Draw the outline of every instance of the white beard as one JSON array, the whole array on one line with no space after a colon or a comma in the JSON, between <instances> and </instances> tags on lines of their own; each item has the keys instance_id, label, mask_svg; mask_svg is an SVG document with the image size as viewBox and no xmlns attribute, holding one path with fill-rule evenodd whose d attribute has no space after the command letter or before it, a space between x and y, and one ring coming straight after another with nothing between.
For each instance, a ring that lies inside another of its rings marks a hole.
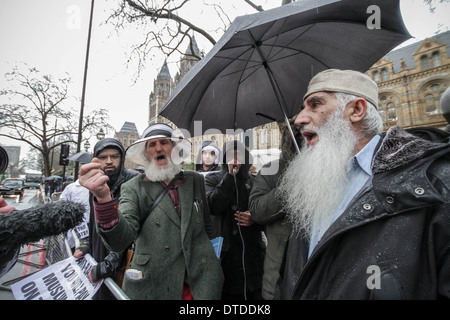
<instances>
[{"instance_id":1,"label":"white beard","mask_svg":"<svg viewBox=\"0 0 450 320\"><path fill-rule=\"evenodd\" d=\"M168 157L168 163L167 167L163 168L158 168L155 161L146 160L146 164L144 167L146 176L150 181L155 182L171 180L177 174L181 171L181 165L176 164Z\"/></svg>"},{"instance_id":2,"label":"white beard","mask_svg":"<svg viewBox=\"0 0 450 320\"><path fill-rule=\"evenodd\" d=\"M313 228L319 231L320 238L332 222L333 216L342 199L347 180L347 168L349 159L353 156L357 140L356 134L351 130L349 121L343 119L343 111L335 111L319 129L315 128L319 138L316 144L311 146L303 145L300 152L291 162L283 174L279 188L279 193L289 221L292 223L293 231L297 233L304 232L303 236L310 238Z\"/></svg>"}]
</instances>

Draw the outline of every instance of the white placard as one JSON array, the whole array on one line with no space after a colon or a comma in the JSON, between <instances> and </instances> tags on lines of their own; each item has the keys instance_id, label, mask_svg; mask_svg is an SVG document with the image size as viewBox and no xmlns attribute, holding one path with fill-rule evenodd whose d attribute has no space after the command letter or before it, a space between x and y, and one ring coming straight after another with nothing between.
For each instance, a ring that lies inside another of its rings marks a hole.
<instances>
[{"instance_id":1,"label":"white placard","mask_svg":"<svg viewBox=\"0 0 450 320\"><path fill-rule=\"evenodd\" d=\"M98 263L87 253L83 259L76 260L73 256L51 265L40 271L12 285L11 286L12 292L16 300L90 300L102 284L103 280L95 284L91 283L87 277L92 267Z\"/></svg>"}]
</instances>

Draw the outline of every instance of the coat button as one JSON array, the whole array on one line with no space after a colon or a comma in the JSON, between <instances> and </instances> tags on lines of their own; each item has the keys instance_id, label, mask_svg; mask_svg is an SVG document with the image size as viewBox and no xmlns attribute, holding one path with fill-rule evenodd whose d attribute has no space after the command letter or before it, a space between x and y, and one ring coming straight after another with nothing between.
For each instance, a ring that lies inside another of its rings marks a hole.
<instances>
[{"instance_id":1,"label":"coat button","mask_svg":"<svg viewBox=\"0 0 450 320\"><path fill-rule=\"evenodd\" d=\"M371 210L372 206L369 204L367 203L363 205L363 209L367 211Z\"/></svg>"},{"instance_id":2,"label":"coat button","mask_svg":"<svg viewBox=\"0 0 450 320\"><path fill-rule=\"evenodd\" d=\"M203 258L202 260L202 264L206 264L207 261L206 258Z\"/></svg>"},{"instance_id":3,"label":"coat button","mask_svg":"<svg viewBox=\"0 0 450 320\"><path fill-rule=\"evenodd\" d=\"M167 253L170 249L170 247L169 246L165 246L165 248L164 248Z\"/></svg>"},{"instance_id":4,"label":"coat button","mask_svg":"<svg viewBox=\"0 0 450 320\"><path fill-rule=\"evenodd\" d=\"M394 198L391 196L387 196L386 198L386 202L390 204L393 204L394 202Z\"/></svg>"},{"instance_id":5,"label":"coat button","mask_svg":"<svg viewBox=\"0 0 450 320\"><path fill-rule=\"evenodd\" d=\"M160 224L157 220L155 223L156 226L160 227Z\"/></svg>"},{"instance_id":6,"label":"coat button","mask_svg":"<svg viewBox=\"0 0 450 320\"><path fill-rule=\"evenodd\" d=\"M196 222L199 223L201 223L201 219L199 218L197 218Z\"/></svg>"},{"instance_id":7,"label":"coat button","mask_svg":"<svg viewBox=\"0 0 450 320\"><path fill-rule=\"evenodd\" d=\"M419 187L418 187L413 191L418 195L422 195L426 192L425 191L423 188Z\"/></svg>"}]
</instances>

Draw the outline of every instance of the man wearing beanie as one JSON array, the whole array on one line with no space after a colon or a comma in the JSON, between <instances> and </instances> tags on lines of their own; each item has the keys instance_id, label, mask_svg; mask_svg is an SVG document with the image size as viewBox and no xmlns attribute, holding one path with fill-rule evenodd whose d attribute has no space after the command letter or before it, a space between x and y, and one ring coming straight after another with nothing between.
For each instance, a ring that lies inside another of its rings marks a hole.
<instances>
[{"instance_id":1,"label":"man wearing beanie","mask_svg":"<svg viewBox=\"0 0 450 320\"><path fill-rule=\"evenodd\" d=\"M207 140L202 143L201 151L200 149L195 166L196 171L206 173L219 170L219 165L218 167L220 156L220 152L217 145L210 140Z\"/></svg>"},{"instance_id":2,"label":"man wearing beanie","mask_svg":"<svg viewBox=\"0 0 450 320\"><path fill-rule=\"evenodd\" d=\"M213 237L213 230L210 220L209 208L206 199L204 180L202 175L193 171L183 171L180 166L184 159L189 156L190 146L188 141L175 136L172 127L161 123L150 126L144 131L142 137L127 149L126 156L135 163L144 167L145 173L130 180L122 185L119 206L107 183L109 179L96 163L84 164L80 170L80 183L90 190L95 196L94 207L95 218L98 231L109 248L115 251L123 251L135 242L134 255L129 268L125 273L122 290L132 299L151 300L176 300L181 299L192 300L219 299L223 281L223 274L219 260L210 241Z\"/></svg>"},{"instance_id":3,"label":"man wearing beanie","mask_svg":"<svg viewBox=\"0 0 450 320\"><path fill-rule=\"evenodd\" d=\"M300 153L293 159L281 178L279 195L294 231L287 247L284 275L276 298L285 299L435 299L450 298L450 144L422 138L397 127L390 128L386 133L382 133L383 123L377 111L378 95L377 85L367 76L356 71L331 69L322 72L313 77L304 96L303 108L295 120L304 138Z\"/></svg>"}]
</instances>

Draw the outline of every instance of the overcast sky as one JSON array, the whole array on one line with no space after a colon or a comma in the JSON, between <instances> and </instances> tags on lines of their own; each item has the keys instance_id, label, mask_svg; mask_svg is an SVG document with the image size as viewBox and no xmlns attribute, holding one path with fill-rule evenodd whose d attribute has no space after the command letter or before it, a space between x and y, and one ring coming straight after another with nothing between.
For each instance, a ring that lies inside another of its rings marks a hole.
<instances>
[{"instance_id":1,"label":"overcast sky","mask_svg":"<svg viewBox=\"0 0 450 320\"><path fill-rule=\"evenodd\" d=\"M1 41L0 64L0 86L3 87L3 75L11 71L13 67L24 62L45 74L50 74L55 77L63 76L67 72L72 79L71 95L81 97L90 8L91 0L0 0L0 37ZM147 127L149 95L153 88L153 82L166 57L158 55L150 58L140 78L136 78L136 69L133 63L127 67L127 51L135 40L133 35L142 35L141 30L133 29L122 33L118 37L112 30L112 26L101 24L109 14L114 1L96 0L94 8L94 21L92 33L86 96L86 109L103 108L110 110L109 122L118 132L125 121L135 122L140 133ZM438 31L442 32L450 29L450 2L442 3L435 0L436 10L432 15L423 0L401 0L401 9L405 24L415 41L434 35ZM235 15L256 12L242 0L224 0L233 19ZM210 14L196 10L188 15L202 14L197 20L210 31L213 27L215 20L208 21L206 17L213 17ZM278 6L282 0L254 0L255 4L260 4L266 9ZM196 37L202 50L208 51L211 47L199 37ZM176 74L178 65L172 60L169 66L172 77ZM7 145L17 145L17 142L1 137L0 143ZM21 150L21 156L25 156L25 150Z\"/></svg>"}]
</instances>

